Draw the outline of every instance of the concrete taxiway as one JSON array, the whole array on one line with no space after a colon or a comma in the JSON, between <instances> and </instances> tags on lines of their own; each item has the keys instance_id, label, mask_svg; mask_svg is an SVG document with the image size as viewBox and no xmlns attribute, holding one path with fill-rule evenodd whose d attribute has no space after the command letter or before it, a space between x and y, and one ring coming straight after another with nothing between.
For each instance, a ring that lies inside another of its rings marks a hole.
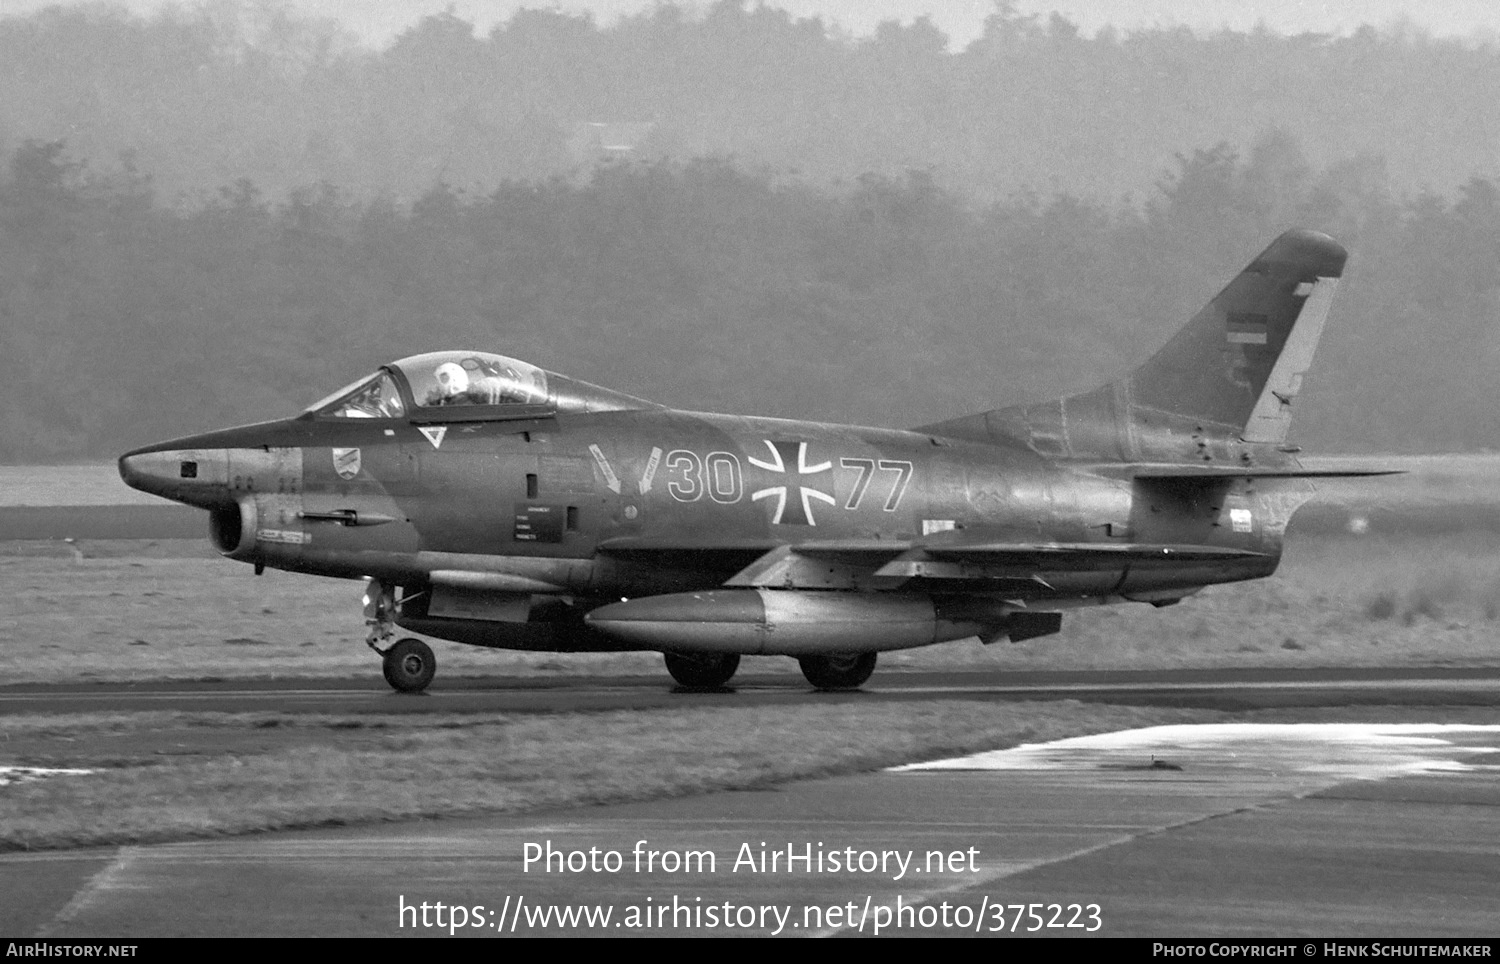
<instances>
[{"instance_id":1,"label":"concrete taxiway","mask_svg":"<svg viewBox=\"0 0 1500 964\"><path fill-rule=\"evenodd\" d=\"M411 824L94 851L0 855L0 932L54 937L195 935L501 936L506 935L849 935L996 934L1148 936L1494 936L1500 901L1500 726L1225 724L1155 728L1072 740L872 775L803 782L772 789L509 818Z\"/></svg>"}]
</instances>

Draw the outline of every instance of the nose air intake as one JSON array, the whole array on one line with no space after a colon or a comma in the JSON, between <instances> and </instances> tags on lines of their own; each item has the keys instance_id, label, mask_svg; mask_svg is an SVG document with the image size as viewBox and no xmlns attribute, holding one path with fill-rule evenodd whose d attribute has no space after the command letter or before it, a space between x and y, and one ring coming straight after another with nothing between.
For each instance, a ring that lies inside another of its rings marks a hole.
<instances>
[{"instance_id":1,"label":"nose air intake","mask_svg":"<svg viewBox=\"0 0 1500 964\"><path fill-rule=\"evenodd\" d=\"M129 452L119 459L120 478L135 489L210 511L209 536L215 547L226 556L243 561L261 561L263 541L274 546L273 552L295 554L305 538L295 523L300 516L302 450L298 448L193 445L194 441L211 443L219 440L207 436Z\"/></svg>"},{"instance_id":2,"label":"nose air intake","mask_svg":"<svg viewBox=\"0 0 1500 964\"><path fill-rule=\"evenodd\" d=\"M256 528L256 515L254 501L246 500L239 503L221 507L210 510L209 532L211 541L217 550L228 557L240 559L248 558L253 547Z\"/></svg>"}]
</instances>

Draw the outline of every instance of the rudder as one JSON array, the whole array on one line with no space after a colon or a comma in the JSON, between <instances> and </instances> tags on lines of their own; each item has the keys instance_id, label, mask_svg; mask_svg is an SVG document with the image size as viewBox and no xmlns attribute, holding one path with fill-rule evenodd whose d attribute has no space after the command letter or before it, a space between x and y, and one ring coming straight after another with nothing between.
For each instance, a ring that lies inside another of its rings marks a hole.
<instances>
[{"instance_id":1,"label":"rudder","mask_svg":"<svg viewBox=\"0 0 1500 964\"><path fill-rule=\"evenodd\" d=\"M1326 234L1296 229L1280 236L1236 277L1154 356L1127 377L1132 408L1191 418L1215 434L1240 437L1248 441L1284 441L1291 405L1311 362L1333 294L1347 258L1346 250Z\"/></svg>"},{"instance_id":2,"label":"rudder","mask_svg":"<svg viewBox=\"0 0 1500 964\"><path fill-rule=\"evenodd\" d=\"M1144 364L1120 379L1092 391L1051 402L1007 408L925 427L921 431L962 437L1019 438L1046 455L1133 459L1153 450L1174 449L1181 438L1274 443L1285 442L1293 402L1311 362L1335 288L1348 256L1344 248L1327 235L1308 230L1291 230L1278 237Z\"/></svg>"}]
</instances>

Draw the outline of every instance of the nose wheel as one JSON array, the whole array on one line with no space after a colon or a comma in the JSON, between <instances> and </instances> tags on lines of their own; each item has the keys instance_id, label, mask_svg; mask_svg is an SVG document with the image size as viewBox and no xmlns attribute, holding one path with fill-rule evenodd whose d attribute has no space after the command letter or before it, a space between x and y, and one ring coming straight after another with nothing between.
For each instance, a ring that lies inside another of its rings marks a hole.
<instances>
[{"instance_id":1,"label":"nose wheel","mask_svg":"<svg viewBox=\"0 0 1500 964\"><path fill-rule=\"evenodd\" d=\"M366 638L367 645L382 656L383 675L391 687L400 692L414 693L423 691L434 677L436 666L434 654L429 646L421 640L410 637L389 643L397 628L395 620L396 611L395 588L371 578L366 585L364 601L366 625L370 628Z\"/></svg>"},{"instance_id":2,"label":"nose wheel","mask_svg":"<svg viewBox=\"0 0 1500 964\"><path fill-rule=\"evenodd\" d=\"M383 653L383 675L392 688L400 692L414 693L423 691L432 681L436 668L434 655L430 647L419 639L408 637L398 641Z\"/></svg>"}]
</instances>

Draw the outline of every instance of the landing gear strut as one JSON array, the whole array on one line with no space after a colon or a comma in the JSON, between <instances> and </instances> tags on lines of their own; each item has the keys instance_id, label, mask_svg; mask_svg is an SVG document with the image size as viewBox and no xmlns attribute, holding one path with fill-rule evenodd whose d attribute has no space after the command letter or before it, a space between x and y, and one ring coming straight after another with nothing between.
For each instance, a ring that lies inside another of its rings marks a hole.
<instances>
[{"instance_id":1,"label":"landing gear strut","mask_svg":"<svg viewBox=\"0 0 1500 964\"><path fill-rule=\"evenodd\" d=\"M799 658L800 667L807 681L820 690L846 690L858 688L869 679L876 665L877 654L873 652L863 653L848 653L808 656Z\"/></svg>"},{"instance_id":2,"label":"landing gear strut","mask_svg":"<svg viewBox=\"0 0 1500 964\"><path fill-rule=\"evenodd\" d=\"M434 654L427 644L418 639L410 637L391 643L396 631L395 614L396 610L395 589L375 579L369 579L364 597L366 625L370 628L365 639L368 646L382 656L383 675L392 688L401 692L421 692L429 685L434 676L436 667Z\"/></svg>"},{"instance_id":3,"label":"landing gear strut","mask_svg":"<svg viewBox=\"0 0 1500 964\"><path fill-rule=\"evenodd\" d=\"M682 687L696 689L715 689L726 685L737 670L740 660L739 653L718 654L695 654L664 653L665 663L670 674Z\"/></svg>"}]
</instances>

